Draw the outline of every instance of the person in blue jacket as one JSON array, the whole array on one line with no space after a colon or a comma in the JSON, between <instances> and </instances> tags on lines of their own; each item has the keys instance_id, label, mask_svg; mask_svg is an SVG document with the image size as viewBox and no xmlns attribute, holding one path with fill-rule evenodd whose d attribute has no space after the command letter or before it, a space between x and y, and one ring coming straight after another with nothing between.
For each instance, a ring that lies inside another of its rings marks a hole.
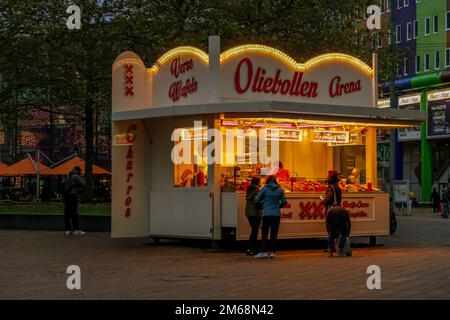
<instances>
[{"instance_id":1,"label":"person in blue jacket","mask_svg":"<svg viewBox=\"0 0 450 320\"><path fill-rule=\"evenodd\" d=\"M258 194L255 200L256 203L262 203L263 216L262 219L262 233L261 250L254 258L276 257L276 244L281 216L281 210L287 203L285 195L283 191L278 184L275 176L272 175L267 177L265 185ZM270 243L268 246L268 239L269 229L270 231Z\"/></svg>"}]
</instances>

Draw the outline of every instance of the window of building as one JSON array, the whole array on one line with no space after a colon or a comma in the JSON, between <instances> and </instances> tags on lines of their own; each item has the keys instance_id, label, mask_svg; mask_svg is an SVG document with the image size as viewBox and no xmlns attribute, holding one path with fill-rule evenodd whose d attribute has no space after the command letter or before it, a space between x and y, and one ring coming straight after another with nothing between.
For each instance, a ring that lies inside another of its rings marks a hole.
<instances>
[{"instance_id":1,"label":"window of building","mask_svg":"<svg viewBox=\"0 0 450 320\"><path fill-rule=\"evenodd\" d=\"M434 34L438 33L438 16L434 16L433 31Z\"/></svg>"},{"instance_id":2,"label":"window of building","mask_svg":"<svg viewBox=\"0 0 450 320\"><path fill-rule=\"evenodd\" d=\"M386 1L382 0L380 2L381 13L384 13L385 9L385 2Z\"/></svg>"},{"instance_id":3,"label":"window of building","mask_svg":"<svg viewBox=\"0 0 450 320\"><path fill-rule=\"evenodd\" d=\"M440 55L439 51L435 51L435 69L440 69Z\"/></svg>"},{"instance_id":4,"label":"window of building","mask_svg":"<svg viewBox=\"0 0 450 320\"><path fill-rule=\"evenodd\" d=\"M413 31L412 22L408 22L407 25L407 40L411 40L412 38Z\"/></svg>"},{"instance_id":5,"label":"window of building","mask_svg":"<svg viewBox=\"0 0 450 320\"><path fill-rule=\"evenodd\" d=\"M446 13L446 30L450 30L450 11L449 11L447 12Z\"/></svg>"},{"instance_id":6,"label":"window of building","mask_svg":"<svg viewBox=\"0 0 450 320\"><path fill-rule=\"evenodd\" d=\"M386 12L390 12L390 8L391 10L390 5L390 0L386 0Z\"/></svg>"},{"instance_id":7,"label":"window of building","mask_svg":"<svg viewBox=\"0 0 450 320\"><path fill-rule=\"evenodd\" d=\"M414 23L413 27L414 39L417 39L419 34L419 29L418 20L415 20Z\"/></svg>"},{"instance_id":8,"label":"window of building","mask_svg":"<svg viewBox=\"0 0 450 320\"><path fill-rule=\"evenodd\" d=\"M403 0L397 0L397 9L401 9L402 8Z\"/></svg>"},{"instance_id":9,"label":"window of building","mask_svg":"<svg viewBox=\"0 0 450 320\"><path fill-rule=\"evenodd\" d=\"M398 25L396 27L396 43L400 43L401 41L401 27L402 26Z\"/></svg>"},{"instance_id":10,"label":"window of building","mask_svg":"<svg viewBox=\"0 0 450 320\"><path fill-rule=\"evenodd\" d=\"M404 0L404 7L410 6L409 5L409 0Z\"/></svg>"},{"instance_id":11,"label":"window of building","mask_svg":"<svg viewBox=\"0 0 450 320\"><path fill-rule=\"evenodd\" d=\"M408 59L409 58L405 57L403 63L403 68L404 76L407 76L408 74Z\"/></svg>"},{"instance_id":12,"label":"window of building","mask_svg":"<svg viewBox=\"0 0 450 320\"><path fill-rule=\"evenodd\" d=\"M450 48L447 48L445 52L446 52L445 57L445 61L446 67L450 67Z\"/></svg>"},{"instance_id":13,"label":"window of building","mask_svg":"<svg viewBox=\"0 0 450 320\"><path fill-rule=\"evenodd\" d=\"M430 33L430 17L426 17L425 20L425 36L428 36Z\"/></svg>"},{"instance_id":14,"label":"window of building","mask_svg":"<svg viewBox=\"0 0 450 320\"><path fill-rule=\"evenodd\" d=\"M430 67L430 56L428 53L424 55L424 71L429 71Z\"/></svg>"},{"instance_id":15,"label":"window of building","mask_svg":"<svg viewBox=\"0 0 450 320\"><path fill-rule=\"evenodd\" d=\"M420 65L420 56L418 55L416 56L415 71L416 73L420 73L421 68Z\"/></svg>"}]
</instances>

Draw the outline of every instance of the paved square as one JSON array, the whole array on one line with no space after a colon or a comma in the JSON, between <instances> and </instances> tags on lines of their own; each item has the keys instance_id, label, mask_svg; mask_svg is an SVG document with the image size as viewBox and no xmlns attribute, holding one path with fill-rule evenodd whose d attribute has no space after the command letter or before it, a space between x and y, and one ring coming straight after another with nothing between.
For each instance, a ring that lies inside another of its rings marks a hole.
<instances>
[{"instance_id":1,"label":"paved square","mask_svg":"<svg viewBox=\"0 0 450 320\"><path fill-rule=\"evenodd\" d=\"M282 250L277 258L257 260L237 251L213 253L200 248L183 246L173 243L162 244L157 246L145 244L145 239L111 239L108 233L92 233L79 237L66 237L63 232L25 231L0 230L0 258L2 271L0 275L0 299L7 299L450 299L450 221L431 215L429 209L416 209L413 217L398 217L398 230L393 236L379 239L383 246L371 247L357 246L351 258L328 258L323 250L299 245L297 249ZM66 286L66 268L73 264L81 266L81 290L68 290ZM366 283L368 276L365 271L369 265L378 265L381 269L381 290L367 290ZM352 243L368 243L368 239L353 238Z\"/></svg>"}]
</instances>

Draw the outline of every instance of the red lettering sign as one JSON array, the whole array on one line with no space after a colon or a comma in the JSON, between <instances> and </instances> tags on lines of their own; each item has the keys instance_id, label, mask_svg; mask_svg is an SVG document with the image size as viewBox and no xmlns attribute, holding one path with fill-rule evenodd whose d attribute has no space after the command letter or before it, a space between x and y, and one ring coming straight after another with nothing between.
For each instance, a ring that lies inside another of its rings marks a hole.
<instances>
[{"instance_id":1,"label":"red lettering sign","mask_svg":"<svg viewBox=\"0 0 450 320\"><path fill-rule=\"evenodd\" d=\"M256 93L268 93L294 96L311 97L315 98L318 94L318 83L316 82L303 81L304 72L294 72L292 79L281 79L281 70L277 69L274 76L266 76L267 72L265 68L259 67L256 68L256 74L252 61L248 58L244 58L239 63L235 72L235 89L240 94L244 94L250 90ZM246 78L245 83L242 83L242 79ZM247 76L243 77L244 73Z\"/></svg>"},{"instance_id":2,"label":"red lettering sign","mask_svg":"<svg viewBox=\"0 0 450 320\"><path fill-rule=\"evenodd\" d=\"M133 65L131 64L124 64L123 68L124 78L124 92L125 96L133 96L134 94L134 90L133 83L134 85Z\"/></svg>"},{"instance_id":3,"label":"red lettering sign","mask_svg":"<svg viewBox=\"0 0 450 320\"><path fill-rule=\"evenodd\" d=\"M132 133L137 130L137 126L134 124L133 124L129 126L126 133L126 138L128 143L133 143L135 141L136 137L136 135ZM131 146L130 147L131 149Z\"/></svg>"},{"instance_id":4,"label":"red lettering sign","mask_svg":"<svg viewBox=\"0 0 450 320\"><path fill-rule=\"evenodd\" d=\"M329 87L329 93L331 97L341 96L344 94L348 94L362 90L361 89L361 84L360 80L359 80L355 82L351 82L341 83L341 77L337 76L332 79L332 80Z\"/></svg>"},{"instance_id":5,"label":"red lettering sign","mask_svg":"<svg viewBox=\"0 0 450 320\"><path fill-rule=\"evenodd\" d=\"M174 59L171 64L171 74L177 78L179 77L179 75L189 71L193 69L194 65L193 64L193 59L188 60L182 63L180 57L179 57L175 59Z\"/></svg>"},{"instance_id":6,"label":"red lettering sign","mask_svg":"<svg viewBox=\"0 0 450 320\"><path fill-rule=\"evenodd\" d=\"M187 79L184 83L184 85L182 80L172 83L172 84L169 89L169 94L168 94L170 98L173 102L176 102L180 100L180 98L187 98L189 94L191 94L197 91L198 89L198 83L195 78L195 77L190 78L192 79Z\"/></svg>"},{"instance_id":7,"label":"red lettering sign","mask_svg":"<svg viewBox=\"0 0 450 320\"><path fill-rule=\"evenodd\" d=\"M126 183L128 184L126 194L126 198L125 203L126 207L125 216L127 218L131 216L131 210L132 198L130 194L133 189L133 185L131 184L131 180L133 177L133 173L131 172L133 169L133 163L134 151L132 145L130 145L127 152L126 157L126 162L127 164L126 169L128 170ZM136 136L133 132L137 130L137 125L131 124L128 128L126 134L126 139L128 143L132 143L136 140Z\"/></svg>"},{"instance_id":8,"label":"red lettering sign","mask_svg":"<svg viewBox=\"0 0 450 320\"><path fill-rule=\"evenodd\" d=\"M255 66L250 58L243 58L237 65L234 77L235 89L239 94L244 94L250 91L254 93L258 93L287 95L297 97L301 97L316 98L319 93L319 83L314 81L308 81L304 80L304 72L295 71L291 78L282 78L281 69L277 69L274 75L270 75L265 67L259 66ZM336 97L361 91L361 80L342 82L341 76L336 76L331 81L329 87L329 93L330 97Z\"/></svg>"}]
</instances>

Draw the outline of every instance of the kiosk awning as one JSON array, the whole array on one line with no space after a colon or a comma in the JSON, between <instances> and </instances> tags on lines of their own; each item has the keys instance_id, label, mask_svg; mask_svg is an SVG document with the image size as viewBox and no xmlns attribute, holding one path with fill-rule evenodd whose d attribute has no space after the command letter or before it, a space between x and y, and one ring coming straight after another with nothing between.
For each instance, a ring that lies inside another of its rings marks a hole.
<instances>
[{"instance_id":1,"label":"kiosk awning","mask_svg":"<svg viewBox=\"0 0 450 320\"><path fill-rule=\"evenodd\" d=\"M272 101L252 101L250 102L233 102L196 105L187 105L173 106L116 112L112 114L112 120L114 121L171 117L213 114L224 114L228 117L240 117L253 114L259 117L298 117L302 119L309 119L329 121L346 121L367 122L377 124L419 125L427 119L425 111L397 109L332 105L299 103Z\"/></svg>"}]
</instances>

